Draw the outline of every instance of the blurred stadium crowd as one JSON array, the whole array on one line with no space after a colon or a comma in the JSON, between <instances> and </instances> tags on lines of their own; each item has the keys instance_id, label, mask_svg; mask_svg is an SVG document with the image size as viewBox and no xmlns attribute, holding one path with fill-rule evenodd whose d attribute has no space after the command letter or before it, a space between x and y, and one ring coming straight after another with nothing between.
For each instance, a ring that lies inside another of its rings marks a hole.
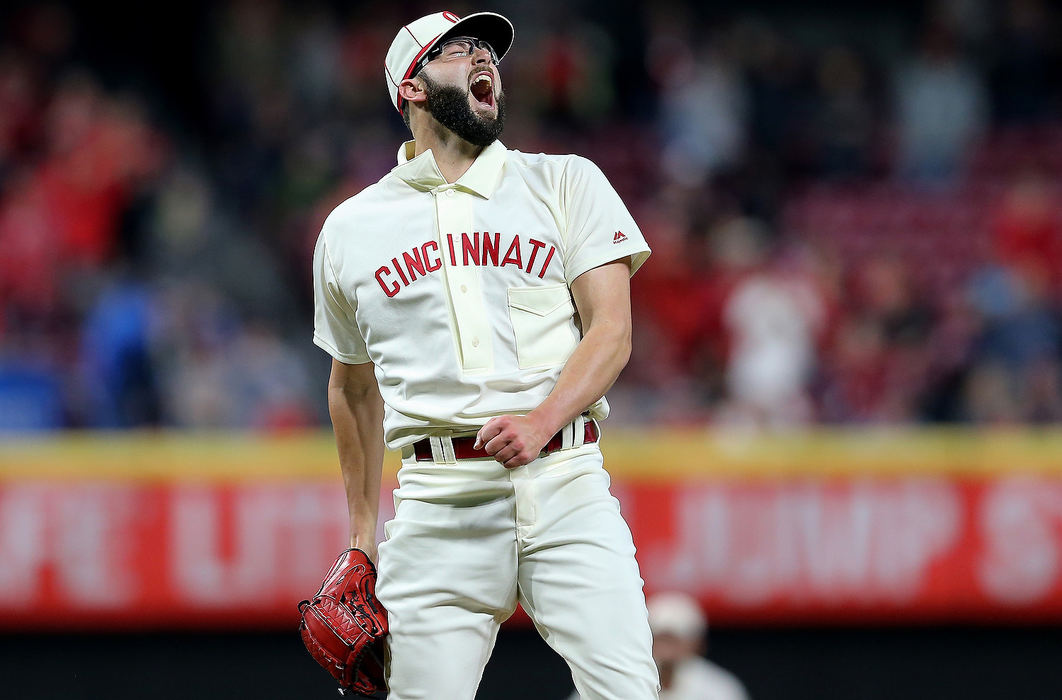
<instances>
[{"instance_id":1,"label":"blurred stadium crowd","mask_svg":"<svg viewBox=\"0 0 1062 700\"><path fill-rule=\"evenodd\" d=\"M576 152L596 160L618 189L656 252L633 282L636 330L633 360L610 397L620 421L782 427L813 423L1031 423L1062 421L1062 206L1058 190L1062 144L1059 10L1043 0L966 0L881 6L846 15L835 2L797 12L783 3L727 5L615 2L496 3L452 10L499 9L517 24L516 48L501 66L510 106L504 143L522 151ZM323 423L327 358L311 345L310 258L319 226L331 208L387 172L406 133L386 98L381 58L399 25L437 7L420 3L298 3L230 0L189 6L203 31L184 40L191 57L181 86L95 62L80 6L33 3L5 10L0 58L0 429L23 431L69 427L120 428L157 425L279 430Z\"/></svg>"}]
</instances>

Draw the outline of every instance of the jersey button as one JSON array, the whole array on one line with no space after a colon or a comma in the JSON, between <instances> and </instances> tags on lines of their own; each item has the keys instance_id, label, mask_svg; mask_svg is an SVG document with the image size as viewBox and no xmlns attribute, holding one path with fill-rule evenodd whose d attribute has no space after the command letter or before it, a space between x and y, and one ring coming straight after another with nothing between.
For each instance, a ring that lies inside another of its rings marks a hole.
<instances>
[{"instance_id":1,"label":"jersey button","mask_svg":"<svg viewBox=\"0 0 1062 700\"><path fill-rule=\"evenodd\" d=\"M467 285L462 284L460 287L460 291L463 293L467 293L468 290Z\"/></svg>"},{"instance_id":2,"label":"jersey button","mask_svg":"<svg viewBox=\"0 0 1062 700\"><path fill-rule=\"evenodd\" d=\"M478 338L479 337L474 337L471 342L472 347L477 348L479 347L480 342Z\"/></svg>"}]
</instances>

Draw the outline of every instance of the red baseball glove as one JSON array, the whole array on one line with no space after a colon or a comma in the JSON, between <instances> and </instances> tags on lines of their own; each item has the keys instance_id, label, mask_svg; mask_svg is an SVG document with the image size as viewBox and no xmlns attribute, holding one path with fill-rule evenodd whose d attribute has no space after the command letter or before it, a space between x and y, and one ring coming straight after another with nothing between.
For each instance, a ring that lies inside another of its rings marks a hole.
<instances>
[{"instance_id":1,"label":"red baseball glove","mask_svg":"<svg viewBox=\"0 0 1062 700\"><path fill-rule=\"evenodd\" d=\"M385 647L388 631L387 614L375 595L377 573L374 565L363 551L352 547L341 554L330 569L320 589L312 600L301 601L298 606L301 616L300 633L306 647L315 660L341 684L340 693L369 696L386 689L385 672Z\"/></svg>"}]
</instances>

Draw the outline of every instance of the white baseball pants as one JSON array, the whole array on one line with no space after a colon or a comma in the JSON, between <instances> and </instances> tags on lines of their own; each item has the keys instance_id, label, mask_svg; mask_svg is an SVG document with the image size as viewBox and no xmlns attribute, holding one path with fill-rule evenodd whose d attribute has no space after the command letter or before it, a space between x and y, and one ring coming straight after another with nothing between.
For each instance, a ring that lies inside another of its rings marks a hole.
<instances>
[{"instance_id":1,"label":"white baseball pants","mask_svg":"<svg viewBox=\"0 0 1062 700\"><path fill-rule=\"evenodd\" d=\"M389 613L391 658L389 674L390 700L473 700L501 623L513 613L518 599L547 643L568 662L577 689L584 700L645 700L658 698L658 675L651 654L652 641L631 534L612 495L596 443L554 453L511 471L492 460L464 460L446 464L404 458L395 495L396 517L385 525L386 541L381 544L377 594Z\"/></svg>"}]
</instances>

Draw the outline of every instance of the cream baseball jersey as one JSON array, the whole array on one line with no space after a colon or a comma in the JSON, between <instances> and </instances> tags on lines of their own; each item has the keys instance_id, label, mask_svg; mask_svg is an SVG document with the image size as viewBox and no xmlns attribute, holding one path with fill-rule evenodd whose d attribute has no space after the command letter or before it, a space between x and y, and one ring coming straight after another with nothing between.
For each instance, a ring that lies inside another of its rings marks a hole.
<instances>
[{"instance_id":1,"label":"cream baseball jersey","mask_svg":"<svg viewBox=\"0 0 1062 700\"><path fill-rule=\"evenodd\" d=\"M487 147L457 182L447 184L429 150L414 158L414 141L400 147L397 167L379 181L338 206L325 221L314 253L315 343L340 362L354 364L372 361L385 405L385 441L393 450L440 431L477 430L490 416L531 412L551 391L580 337L579 319L568 287L581 273L614 260L629 259L632 275L648 257L650 248L618 195L595 164L579 156L530 154L507 150L499 141ZM590 409L596 419L608 416L604 397Z\"/></svg>"}]
</instances>

